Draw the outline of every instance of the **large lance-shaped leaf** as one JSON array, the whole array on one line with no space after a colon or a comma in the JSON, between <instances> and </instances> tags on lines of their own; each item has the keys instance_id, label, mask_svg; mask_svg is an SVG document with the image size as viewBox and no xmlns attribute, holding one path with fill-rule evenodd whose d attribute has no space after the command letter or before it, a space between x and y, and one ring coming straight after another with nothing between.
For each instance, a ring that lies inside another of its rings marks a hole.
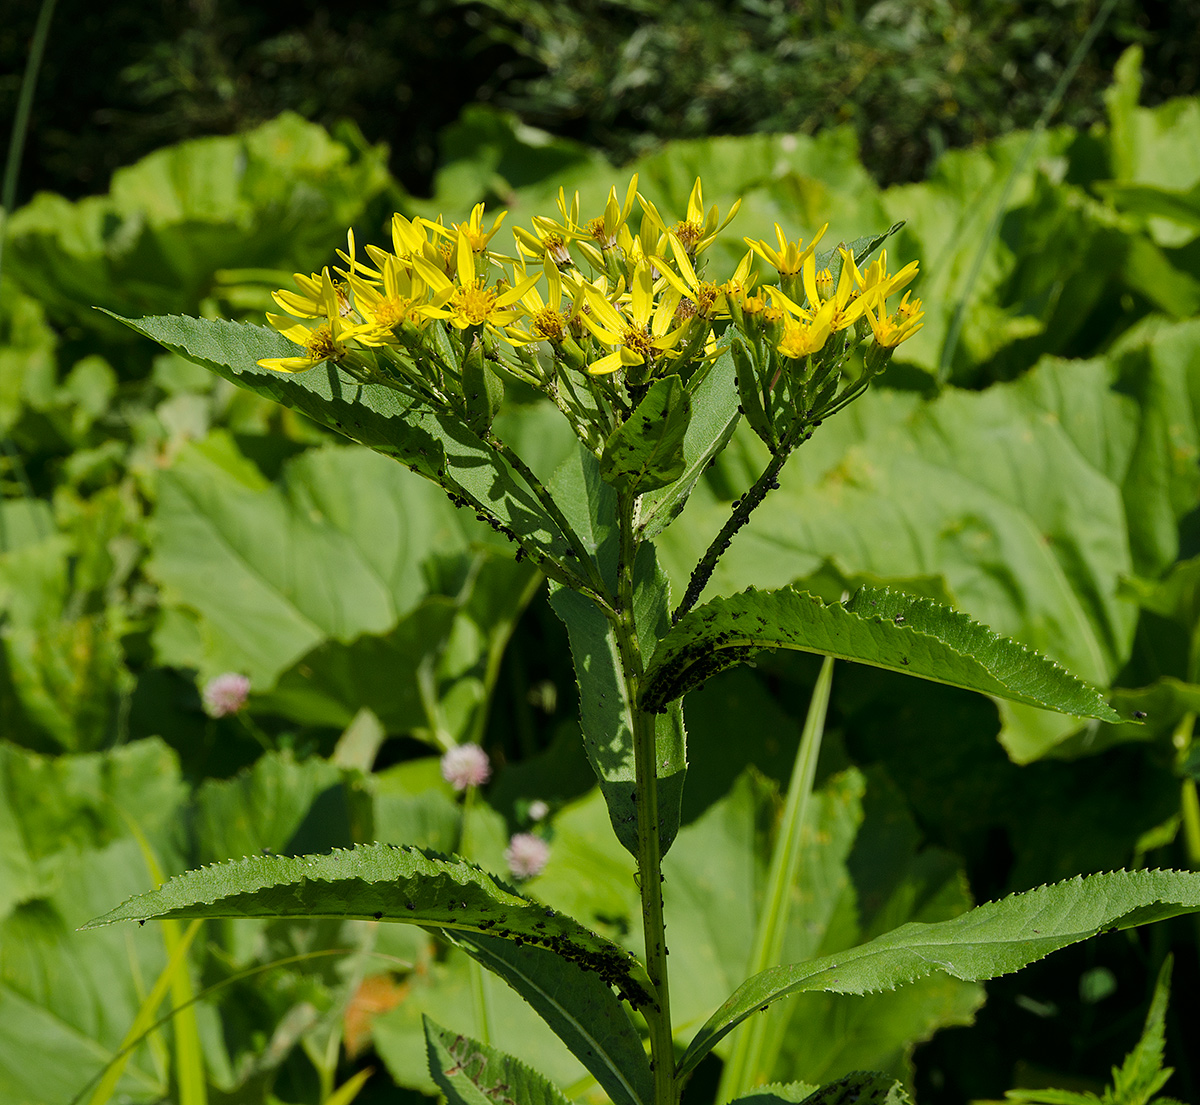
<instances>
[{"instance_id":1,"label":"large lance-shaped leaf","mask_svg":"<svg viewBox=\"0 0 1200 1105\"><path fill-rule=\"evenodd\" d=\"M764 593L751 589L739 595L715 600L691 612L661 641L647 670L642 706L656 711L715 673L741 662L759 649L783 647L860 662L1059 712L1109 721L1121 720L1098 691L1026 646L1000 636L961 613L927 599L883 589L862 588L848 604L826 604L808 592L787 588Z\"/></svg>"},{"instance_id":2,"label":"large lance-shaped leaf","mask_svg":"<svg viewBox=\"0 0 1200 1105\"><path fill-rule=\"evenodd\" d=\"M156 890L134 897L84 927L92 928L123 920L210 917L323 917L396 921L499 937L546 948L596 974L635 1006L647 1004L652 991L643 967L629 953L570 918L527 899L475 865L411 847L373 844L302 857L256 856L206 867L175 877Z\"/></svg>"},{"instance_id":3,"label":"large lance-shaped leaf","mask_svg":"<svg viewBox=\"0 0 1200 1105\"><path fill-rule=\"evenodd\" d=\"M656 379L629 418L616 429L606 441L601 459L601 474L605 481L625 493L640 494L672 484L683 474L686 467L684 440L691 415L691 398L677 375Z\"/></svg>"},{"instance_id":4,"label":"large lance-shaped leaf","mask_svg":"<svg viewBox=\"0 0 1200 1105\"><path fill-rule=\"evenodd\" d=\"M638 527L642 537L653 538L663 531L681 512L702 474L714 457L722 451L732 436L740 417L737 392L734 382L735 370L731 354L727 352L718 358L699 383L692 382L692 414L682 442L684 466L677 480L664 488L647 492L641 500Z\"/></svg>"},{"instance_id":5,"label":"large lance-shaped leaf","mask_svg":"<svg viewBox=\"0 0 1200 1105\"><path fill-rule=\"evenodd\" d=\"M790 994L808 991L860 994L891 989L938 972L966 981L982 981L1015 971L1055 951L1106 931L1128 928L1200 910L1200 873L1156 870L1110 872L1067 880L980 906L950 920L931 924L909 923L845 952L770 969L748 979L700 1029L680 1063L680 1075L687 1073L726 1034L749 1015Z\"/></svg>"},{"instance_id":6,"label":"large lance-shaped leaf","mask_svg":"<svg viewBox=\"0 0 1200 1105\"><path fill-rule=\"evenodd\" d=\"M363 385L348 379L329 362L302 373L288 374L259 368L257 360L293 356L303 352L294 343L270 329L250 324L170 315L131 319L113 317L183 357L200 364L245 389L298 410L329 428L399 461L442 486L454 499L474 509L503 533L539 553L539 565L556 575L555 565L569 565L576 554L552 517L501 456L461 422L431 411L419 409L399 393L383 385Z\"/></svg>"},{"instance_id":7,"label":"large lance-shaped leaf","mask_svg":"<svg viewBox=\"0 0 1200 1105\"><path fill-rule=\"evenodd\" d=\"M649 1105L653 1100L652 1076L643 1044L623 1006L598 976L541 948L520 946L494 937L461 935L455 941L477 961L502 978L530 1004L591 1073L615 1105Z\"/></svg>"},{"instance_id":8,"label":"large lance-shaped leaf","mask_svg":"<svg viewBox=\"0 0 1200 1105\"><path fill-rule=\"evenodd\" d=\"M450 1105L570 1105L568 1098L542 1075L514 1057L469 1037L451 1032L427 1017L423 1017L430 1074Z\"/></svg>"},{"instance_id":9,"label":"large lance-shaped leaf","mask_svg":"<svg viewBox=\"0 0 1200 1105\"><path fill-rule=\"evenodd\" d=\"M606 616L590 598L564 587L553 587L549 603L567 628L580 694L580 715L586 754L598 778L614 830L623 847L637 856L637 816L632 718L616 640ZM616 591L616 545L615 492L601 478L598 463L589 452L580 448L575 457L562 464L553 486L573 529L581 536L587 553L594 556L611 590ZM665 855L678 831L686 766L686 738L681 707L674 705L656 720L656 764L658 769L660 845ZM669 592L666 577L656 562L654 544L642 542L633 567L634 617L643 654L648 656L669 627Z\"/></svg>"}]
</instances>

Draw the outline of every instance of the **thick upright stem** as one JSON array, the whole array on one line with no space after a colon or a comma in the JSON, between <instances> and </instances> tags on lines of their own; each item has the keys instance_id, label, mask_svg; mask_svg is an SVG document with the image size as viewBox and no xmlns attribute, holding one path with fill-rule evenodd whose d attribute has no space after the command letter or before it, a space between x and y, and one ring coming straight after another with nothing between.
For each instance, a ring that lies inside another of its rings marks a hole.
<instances>
[{"instance_id":1,"label":"thick upright stem","mask_svg":"<svg viewBox=\"0 0 1200 1105\"><path fill-rule=\"evenodd\" d=\"M656 989L657 1007L644 1010L649 1028L655 1088L655 1105L674 1105L677 1092L670 1011L661 868L662 860L656 766L656 728L654 716L640 709L639 700L643 663L634 616L635 496L628 494L618 495L618 521L620 536L617 601L611 619L618 646L633 731L635 757L638 846L637 863L648 974Z\"/></svg>"}]
</instances>

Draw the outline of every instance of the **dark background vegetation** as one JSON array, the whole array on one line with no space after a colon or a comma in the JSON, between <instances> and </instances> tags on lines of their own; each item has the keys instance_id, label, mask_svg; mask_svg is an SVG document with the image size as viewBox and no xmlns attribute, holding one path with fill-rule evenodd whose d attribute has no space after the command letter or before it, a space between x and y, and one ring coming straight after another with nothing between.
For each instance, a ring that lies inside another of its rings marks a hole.
<instances>
[{"instance_id":1,"label":"dark background vegetation","mask_svg":"<svg viewBox=\"0 0 1200 1105\"><path fill-rule=\"evenodd\" d=\"M370 141L390 144L392 172L415 194L426 192L437 161L437 132L471 102L486 102L513 110L527 123L600 147L619 163L663 138L760 131L815 132L828 124L854 124L865 164L882 184L922 178L938 153L1034 124L1102 0L590 0L422 0L319 2L315 0L146 0L102 4L60 0L35 105L19 195L46 188L73 197L104 190L112 170L172 141L246 129L289 109L329 127L349 117ZM1085 127L1101 118L1100 94L1122 49L1135 42L1145 48L1144 105L1195 92L1200 78L1200 0L1120 0L1066 95L1055 121ZM5 0L0 6L0 118L11 116L38 5L27 0Z\"/></svg>"}]
</instances>

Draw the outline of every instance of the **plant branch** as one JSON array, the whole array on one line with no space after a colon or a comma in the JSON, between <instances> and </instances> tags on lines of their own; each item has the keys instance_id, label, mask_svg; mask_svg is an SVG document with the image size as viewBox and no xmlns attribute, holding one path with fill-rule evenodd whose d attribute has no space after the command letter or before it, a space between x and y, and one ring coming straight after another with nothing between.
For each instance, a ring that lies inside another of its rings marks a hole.
<instances>
[{"instance_id":1,"label":"plant branch","mask_svg":"<svg viewBox=\"0 0 1200 1105\"><path fill-rule=\"evenodd\" d=\"M749 519L751 514L765 498L768 491L778 486L777 478L791 452L811 436L812 425L799 419L788 433L763 472L742 498L736 501L728 519L692 572L685 594L672 616L672 625L676 623L694 607L713 573L720 557L729 546L733 538Z\"/></svg>"}]
</instances>

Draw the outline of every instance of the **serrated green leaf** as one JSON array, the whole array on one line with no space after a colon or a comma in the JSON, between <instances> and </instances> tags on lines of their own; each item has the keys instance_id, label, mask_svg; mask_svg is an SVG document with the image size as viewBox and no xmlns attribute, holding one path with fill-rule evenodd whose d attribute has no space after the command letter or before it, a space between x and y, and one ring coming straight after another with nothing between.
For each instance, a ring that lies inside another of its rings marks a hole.
<instances>
[{"instance_id":1,"label":"serrated green leaf","mask_svg":"<svg viewBox=\"0 0 1200 1105\"><path fill-rule=\"evenodd\" d=\"M469 1037L453 1033L424 1016L430 1074L450 1105L497 1105L502 1102L518 1105L570 1105L568 1099L543 1076L515 1058Z\"/></svg>"},{"instance_id":2,"label":"serrated green leaf","mask_svg":"<svg viewBox=\"0 0 1200 1105\"><path fill-rule=\"evenodd\" d=\"M737 1098L731 1105L802 1105L819 1087L805 1082L792 1082L790 1083L776 1083L763 1086Z\"/></svg>"},{"instance_id":3,"label":"serrated green leaf","mask_svg":"<svg viewBox=\"0 0 1200 1105\"><path fill-rule=\"evenodd\" d=\"M601 477L608 483L626 493L640 494L666 486L676 481L685 471L684 439L691 415L691 397L677 375L656 379L630 416L609 437L605 444L600 463Z\"/></svg>"},{"instance_id":4,"label":"serrated green leaf","mask_svg":"<svg viewBox=\"0 0 1200 1105\"><path fill-rule=\"evenodd\" d=\"M753 1013L790 994L815 990L856 995L891 989L938 972L966 981L982 981L1011 973L1055 951L1105 931L1128 928L1200 910L1200 873L1138 870L1113 872L1076 878L988 903L946 921L931 924L909 923L845 952L767 970L747 980L701 1028L680 1063L680 1076L691 1070L725 1034Z\"/></svg>"},{"instance_id":5,"label":"serrated green leaf","mask_svg":"<svg viewBox=\"0 0 1200 1105\"><path fill-rule=\"evenodd\" d=\"M553 946L560 955L599 975L636 1006L648 1001L651 988L644 969L629 953L566 916L527 899L475 865L408 847L373 844L324 854L299 857L255 856L194 870L174 878L157 890L132 898L84 927L93 928L123 920L208 917L321 917L386 920L496 936L534 945Z\"/></svg>"},{"instance_id":6,"label":"serrated green leaf","mask_svg":"<svg viewBox=\"0 0 1200 1105\"><path fill-rule=\"evenodd\" d=\"M660 643L646 671L643 707L657 711L716 672L739 663L761 648L790 648L859 662L1063 713L1109 721L1121 720L1096 691L1048 659L1016 642L1003 638L956 611L923 598L884 589L863 588L848 604L826 604L806 592L788 588L770 592L747 591L737 596L715 600L687 614Z\"/></svg>"},{"instance_id":7,"label":"serrated green leaf","mask_svg":"<svg viewBox=\"0 0 1200 1105\"><path fill-rule=\"evenodd\" d=\"M596 1079L614 1105L650 1105L653 1099L653 1082L644 1047L623 1006L599 977L545 949L515 946L512 942L484 936L461 936L455 941L482 965L508 982L540 1015Z\"/></svg>"},{"instance_id":8,"label":"serrated green leaf","mask_svg":"<svg viewBox=\"0 0 1200 1105\"><path fill-rule=\"evenodd\" d=\"M328 362L303 373L287 374L260 368L257 360L297 355L298 346L271 330L251 324L173 316L128 319L112 315L127 326L184 357L209 368L239 386L300 411L321 424L407 465L411 470L442 486L451 496L491 521L494 528L551 560L550 570L571 560L565 555L570 545L548 512L499 454L462 423L446 415L418 408L398 393L381 385L362 385L347 378Z\"/></svg>"},{"instance_id":9,"label":"serrated green leaf","mask_svg":"<svg viewBox=\"0 0 1200 1105\"><path fill-rule=\"evenodd\" d=\"M675 482L663 488L648 492L642 497L638 527L643 538L653 538L666 529L682 510L708 464L727 444L738 424L739 416L736 389L733 382L735 371L731 355L727 352L719 357L694 390L692 397L692 415L683 438L684 469Z\"/></svg>"}]
</instances>

